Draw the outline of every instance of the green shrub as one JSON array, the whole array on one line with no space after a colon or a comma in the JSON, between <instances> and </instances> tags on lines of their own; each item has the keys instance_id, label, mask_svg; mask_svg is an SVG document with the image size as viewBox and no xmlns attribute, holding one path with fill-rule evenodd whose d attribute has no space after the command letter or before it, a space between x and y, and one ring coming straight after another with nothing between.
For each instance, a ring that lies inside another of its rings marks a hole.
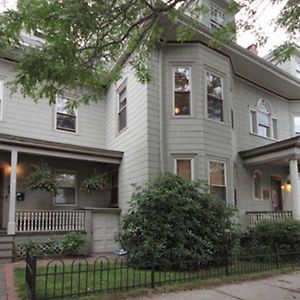
<instances>
[{"instance_id":1,"label":"green shrub","mask_svg":"<svg viewBox=\"0 0 300 300\"><path fill-rule=\"evenodd\" d=\"M82 234L75 232L71 232L67 234L66 234L64 238L61 242L62 250L62 254L65 255L70 256L74 256L79 254L82 246L85 244L85 240L82 235Z\"/></svg>"},{"instance_id":2,"label":"green shrub","mask_svg":"<svg viewBox=\"0 0 300 300\"><path fill-rule=\"evenodd\" d=\"M254 230L254 235L259 245L269 246L274 249L276 244L278 245L281 250L291 251L300 250L300 221L292 219L288 219L286 220L274 221L266 220L259 222L256 226Z\"/></svg>"},{"instance_id":3,"label":"green shrub","mask_svg":"<svg viewBox=\"0 0 300 300\"><path fill-rule=\"evenodd\" d=\"M221 199L209 193L209 186L202 181L189 181L177 175L169 173L158 173L152 183L136 186L132 196L128 213L123 217L121 229L117 237L123 248L129 251L129 259L132 264L147 267L154 260L158 264L167 268L182 268L177 263L181 261L194 260L203 263L210 263L224 256L225 252L232 253L238 241L239 233L239 226L235 223L236 210L228 205Z\"/></svg>"}]
</instances>

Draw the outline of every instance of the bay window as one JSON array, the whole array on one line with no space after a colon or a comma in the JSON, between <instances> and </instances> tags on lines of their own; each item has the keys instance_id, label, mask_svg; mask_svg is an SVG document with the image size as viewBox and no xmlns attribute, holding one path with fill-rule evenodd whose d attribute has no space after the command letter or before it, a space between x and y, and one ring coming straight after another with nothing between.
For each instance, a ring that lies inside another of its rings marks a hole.
<instances>
[{"instance_id":1,"label":"bay window","mask_svg":"<svg viewBox=\"0 0 300 300\"><path fill-rule=\"evenodd\" d=\"M216 195L218 196L225 201L226 201L227 198L226 193L227 195L226 178L226 166L225 162L213 160L209 160L209 183L211 188L211 192Z\"/></svg>"}]
</instances>

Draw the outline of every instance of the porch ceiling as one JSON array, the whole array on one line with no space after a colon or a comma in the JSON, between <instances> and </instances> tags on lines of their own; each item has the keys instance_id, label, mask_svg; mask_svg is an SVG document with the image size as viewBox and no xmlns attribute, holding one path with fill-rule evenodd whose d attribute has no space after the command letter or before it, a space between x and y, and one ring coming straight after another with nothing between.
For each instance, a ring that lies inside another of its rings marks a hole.
<instances>
[{"instance_id":1,"label":"porch ceiling","mask_svg":"<svg viewBox=\"0 0 300 300\"><path fill-rule=\"evenodd\" d=\"M244 165L253 165L267 163L283 166L287 166L290 159L300 159L300 136L295 137L278 142L260 147L255 148L244 151L239 152L240 156L243 160Z\"/></svg>"},{"instance_id":2,"label":"porch ceiling","mask_svg":"<svg viewBox=\"0 0 300 300\"><path fill-rule=\"evenodd\" d=\"M35 139L4 134L0 134L0 148L4 150L16 150L22 153L28 153L41 155L84 160L111 163L120 164L124 152L82 146L67 144Z\"/></svg>"}]
</instances>

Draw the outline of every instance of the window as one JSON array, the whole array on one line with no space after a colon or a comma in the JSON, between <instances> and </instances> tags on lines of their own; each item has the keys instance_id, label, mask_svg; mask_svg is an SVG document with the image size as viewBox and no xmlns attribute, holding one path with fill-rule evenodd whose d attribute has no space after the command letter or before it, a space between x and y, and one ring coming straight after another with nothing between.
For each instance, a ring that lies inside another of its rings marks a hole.
<instances>
[{"instance_id":1,"label":"window","mask_svg":"<svg viewBox=\"0 0 300 300\"><path fill-rule=\"evenodd\" d=\"M118 177L119 175L118 170L114 170L111 174L111 206L114 207L118 207Z\"/></svg>"},{"instance_id":2,"label":"window","mask_svg":"<svg viewBox=\"0 0 300 300\"><path fill-rule=\"evenodd\" d=\"M258 103L257 107L251 107L250 110L250 129L251 133L253 133L263 137L269 138L278 139L277 123L277 119L275 117L271 115L270 109L265 100L261 99Z\"/></svg>"},{"instance_id":3,"label":"window","mask_svg":"<svg viewBox=\"0 0 300 300\"><path fill-rule=\"evenodd\" d=\"M300 116L295 116L294 119L294 134L296 135L300 135Z\"/></svg>"},{"instance_id":4,"label":"window","mask_svg":"<svg viewBox=\"0 0 300 300\"><path fill-rule=\"evenodd\" d=\"M68 99L61 96L58 96L56 100L56 129L59 130L71 132L76 132L76 128L77 124L76 123L77 115L77 111L73 108L70 107L71 101Z\"/></svg>"},{"instance_id":5,"label":"window","mask_svg":"<svg viewBox=\"0 0 300 300\"><path fill-rule=\"evenodd\" d=\"M118 102L118 130L119 132L124 129L127 125L127 93L126 86L125 86L119 91Z\"/></svg>"},{"instance_id":6,"label":"window","mask_svg":"<svg viewBox=\"0 0 300 300\"><path fill-rule=\"evenodd\" d=\"M4 98L4 82L0 80L0 121L3 120L3 108L4 104L3 106Z\"/></svg>"},{"instance_id":7,"label":"window","mask_svg":"<svg viewBox=\"0 0 300 300\"><path fill-rule=\"evenodd\" d=\"M253 173L252 179L253 189L254 198L257 199L263 199L262 184L262 175L260 171L256 170Z\"/></svg>"},{"instance_id":8,"label":"window","mask_svg":"<svg viewBox=\"0 0 300 300\"><path fill-rule=\"evenodd\" d=\"M221 77L215 75L209 72L206 73L207 93L207 114L208 118L217 121L222 122L224 121L223 104L223 92L222 81Z\"/></svg>"},{"instance_id":9,"label":"window","mask_svg":"<svg viewBox=\"0 0 300 300\"><path fill-rule=\"evenodd\" d=\"M54 203L57 205L76 205L76 174L73 172L59 172L57 178L58 184L57 195L54 196Z\"/></svg>"},{"instance_id":10,"label":"window","mask_svg":"<svg viewBox=\"0 0 300 300\"><path fill-rule=\"evenodd\" d=\"M210 10L211 28L213 29L222 27L224 25L225 21L225 13L221 10L218 8L214 6L212 6L211 5Z\"/></svg>"},{"instance_id":11,"label":"window","mask_svg":"<svg viewBox=\"0 0 300 300\"><path fill-rule=\"evenodd\" d=\"M193 159L191 158L175 158L175 173L189 180L193 180L194 179L193 170Z\"/></svg>"},{"instance_id":12,"label":"window","mask_svg":"<svg viewBox=\"0 0 300 300\"><path fill-rule=\"evenodd\" d=\"M209 182L211 189L212 193L219 196L221 198L225 201L226 201L226 173L226 169L225 162L209 160Z\"/></svg>"},{"instance_id":13,"label":"window","mask_svg":"<svg viewBox=\"0 0 300 300\"><path fill-rule=\"evenodd\" d=\"M174 115L177 116L182 116L191 115L191 68L189 67L179 66L173 68L174 95Z\"/></svg>"}]
</instances>

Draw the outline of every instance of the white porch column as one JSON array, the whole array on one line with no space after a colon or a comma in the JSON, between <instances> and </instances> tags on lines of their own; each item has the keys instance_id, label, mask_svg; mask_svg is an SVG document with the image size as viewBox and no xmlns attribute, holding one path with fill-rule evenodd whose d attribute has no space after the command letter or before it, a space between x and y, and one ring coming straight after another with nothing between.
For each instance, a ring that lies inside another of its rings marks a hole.
<instances>
[{"instance_id":1,"label":"white porch column","mask_svg":"<svg viewBox=\"0 0 300 300\"><path fill-rule=\"evenodd\" d=\"M11 164L10 185L10 189L9 210L8 221L7 234L10 235L14 235L16 231L15 217L16 211L16 197L17 187L16 189L17 181L17 169L18 153L16 150L12 150L11 153Z\"/></svg>"},{"instance_id":2,"label":"white porch column","mask_svg":"<svg viewBox=\"0 0 300 300\"><path fill-rule=\"evenodd\" d=\"M289 161L289 167L291 182L291 190L292 202L292 206L293 218L299 220L300 220L300 191L298 169L298 161L297 159L293 159Z\"/></svg>"}]
</instances>

